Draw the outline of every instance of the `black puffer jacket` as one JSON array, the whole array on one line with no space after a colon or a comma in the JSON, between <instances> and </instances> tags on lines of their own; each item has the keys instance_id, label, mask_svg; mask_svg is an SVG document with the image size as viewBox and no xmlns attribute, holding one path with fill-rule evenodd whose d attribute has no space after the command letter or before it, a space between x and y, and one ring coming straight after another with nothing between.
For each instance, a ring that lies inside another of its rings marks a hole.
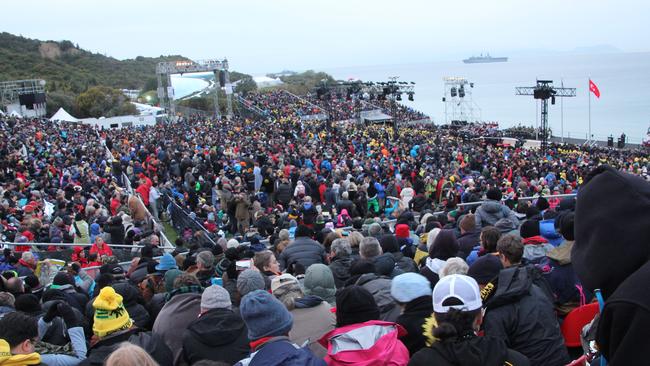
<instances>
[{"instance_id":1,"label":"black puffer jacket","mask_svg":"<svg viewBox=\"0 0 650 366\"><path fill-rule=\"evenodd\" d=\"M188 364L193 364L202 359L224 362L229 364L233 364L247 357L250 351L246 325L239 315L228 309L213 309L202 315L191 323L184 332L183 337L183 351L182 356Z\"/></svg>"},{"instance_id":2,"label":"black puffer jacket","mask_svg":"<svg viewBox=\"0 0 650 366\"><path fill-rule=\"evenodd\" d=\"M453 366L457 365L470 366L528 366L530 364L526 357L520 353L507 348L505 341L491 337L483 337L469 336L468 338L448 340L443 342L435 342L431 347L427 347L422 349L413 355L408 365L411 366L427 366L431 365L442 366Z\"/></svg>"},{"instance_id":3,"label":"black puffer jacket","mask_svg":"<svg viewBox=\"0 0 650 366\"><path fill-rule=\"evenodd\" d=\"M400 339L408 349L411 356L416 352L426 346L423 325L427 319L432 315L433 311L432 296L428 296L424 296L414 299L405 305L403 312L397 319L396 323L400 324L407 330L407 334Z\"/></svg>"},{"instance_id":4,"label":"black puffer jacket","mask_svg":"<svg viewBox=\"0 0 650 366\"><path fill-rule=\"evenodd\" d=\"M311 265L317 263L325 263L326 259L324 247L317 242L307 237L298 237L288 246L285 249L281 254L278 260L283 269L289 268L292 265L297 263L302 264L306 270Z\"/></svg>"},{"instance_id":5,"label":"black puffer jacket","mask_svg":"<svg viewBox=\"0 0 650 366\"><path fill-rule=\"evenodd\" d=\"M88 350L87 358L80 363L79 366L99 365L103 365L108 356L124 342L128 342L141 347L161 366L173 366L173 355L171 351L161 338L149 332L145 332L137 328L133 328L128 330L116 333L103 338Z\"/></svg>"},{"instance_id":6,"label":"black puffer jacket","mask_svg":"<svg viewBox=\"0 0 650 366\"><path fill-rule=\"evenodd\" d=\"M350 273L350 268L352 264L352 260L350 256L344 255L337 255L332 258L329 267L332 272L334 278L335 284L337 288L342 288L351 276Z\"/></svg>"},{"instance_id":7,"label":"black puffer jacket","mask_svg":"<svg viewBox=\"0 0 650 366\"><path fill-rule=\"evenodd\" d=\"M531 365L561 366L570 362L569 358L555 313L553 305L548 296L540 287L533 283L535 277L534 268L521 266L502 269L495 281L486 285L482 293L484 303L487 309L483 324L486 335L499 338L505 341L508 346L529 358Z\"/></svg>"}]
</instances>

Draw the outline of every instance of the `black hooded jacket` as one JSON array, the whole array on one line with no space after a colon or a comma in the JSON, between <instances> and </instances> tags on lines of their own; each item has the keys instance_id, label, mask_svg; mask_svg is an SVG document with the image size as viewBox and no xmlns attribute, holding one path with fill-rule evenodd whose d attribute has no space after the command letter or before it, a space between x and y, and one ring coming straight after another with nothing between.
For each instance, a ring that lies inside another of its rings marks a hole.
<instances>
[{"instance_id":1,"label":"black hooded jacket","mask_svg":"<svg viewBox=\"0 0 650 366\"><path fill-rule=\"evenodd\" d=\"M545 291L534 283L536 276L533 267L511 267L501 270L496 280L486 285L482 292L483 301L487 310L483 321L483 325L486 335L504 340L507 346L525 355L530 361L530 365L561 366L565 365L570 361L554 310L553 304Z\"/></svg>"},{"instance_id":2,"label":"black hooded jacket","mask_svg":"<svg viewBox=\"0 0 650 366\"><path fill-rule=\"evenodd\" d=\"M528 359L523 355L515 351L508 349L504 341L493 337L479 337L473 336L469 338L448 340L441 342L435 342L431 347L427 347L422 349L413 355L408 365L411 366L427 366L431 365L442 366L454 366L458 365L467 366L526 366L530 365Z\"/></svg>"},{"instance_id":3,"label":"black hooded jacket","mask_svg":"<svg viewBox=\"0 0 650 366\"><path fill-rule=\"evenodd\" d=\"M408 349L411 356L416 352L426 346L423 326L427 318L430 317L433 312L432 296L428 295L419 297L405 304L402 314L397 318L396 323L400 324L407 330L407 334L400 339Z\"/></svg>"},{"instance_id":4,"label":"black hooded jacket","mask_svg":"<svg viewBox=\"0 0 650 366\"><path fill-rule=\"evenodd\" d=\"M193 364L198 361L203 359L224 362L230 364L234 364L240 360L246 358L249 353L249 341L247 337L247 328L241 317L230 310L226 309L214 309L207 312L189 324L183 335L183 351L182 355L185 361L189 364Z\"/></svg>"},{"instance_id":5,"label":"black hooded jacket","mask_svg":"<svg viewBox=\"0 0 650 366\"><path fill-rule=\"evenodd\" d=\"M346 255L336 255L333 259L332 257L329 267L332 272L334 278L335 284L337 288L342 288L351 276L350 272L350 268L352 264L352 260L350 256Z\"/></svg>"},{"instance_id":6,"label":"black hooded jacket","mask_svg":"<svg viewBox=\"0 0 650 366\"><path fill-rule=\"evenodd\" d=\"M602 166L592 171L581 189L576 205L575 226L575 241L571 256L574 269L584 286L589 290L601 289L606 301L599 323L596 338L599 347L610 365L644 365L648 363L645 352L650 348L650 338L647 333L650 328L650 293L641 289L647 289L650 282L650 184L640 177L618 172L610 167Z\"/></svg>"},{"instance_id":7,"label":"black hooded jacket","mask_svg":"<svg viewBox=\"0 0 650 366\"><path fill-rule=\"evenodd\" d=\"M87 358L79 364L81 366L102 365L112 352L119 348L120 344L124 342L128 342L141 347L161 366L172 366L173 362L173 355L170 349L161 338L149 332L145 332L137 328L131 328L131 329L113 334L103 338L89 349Z\"/></svg>"}]
</instances>

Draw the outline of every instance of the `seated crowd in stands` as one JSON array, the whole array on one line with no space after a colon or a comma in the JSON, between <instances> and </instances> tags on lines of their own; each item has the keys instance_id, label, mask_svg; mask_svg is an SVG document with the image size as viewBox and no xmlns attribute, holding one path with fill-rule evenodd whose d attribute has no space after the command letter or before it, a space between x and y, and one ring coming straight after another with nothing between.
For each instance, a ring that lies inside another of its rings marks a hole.
<instances>
[{"instance_id":1,"label":"seated crowd in stands","mask_svg":"<svg viewBox=\"0 0 650 366\"><path fill-rule=\"evenodd\" d=\"M58 365L197 364L206 360L229 365L455 364L480 365L564 365L593 348L581 349L567 340L577 329L574 310L590 308L601 293L606 302L597 325L592 325L585 344L594 339L601 353L611 364L643 364L644 327L650 317L646 295L638 290L649 280L647 243L650 194L647 172L648 158L645 152L551 146L549 154L517 148L466 144L437 127L401 128L396 140L390 140L382 128L345 125L326 131L321 123L305 124L281 117L274 120L213 120L183 119L159 126L100 131L83 126L25 119L0 119L2 201L0 207L5 249L0 260L0 365L45 363ZM167 218L173 202L202 227L181 231L173 249L164 245L159 223ZM67 263L49 277L44 269L58 253ZM72 244L69 257L61 250L66 242Z\"/></svg>"}]
</instances>

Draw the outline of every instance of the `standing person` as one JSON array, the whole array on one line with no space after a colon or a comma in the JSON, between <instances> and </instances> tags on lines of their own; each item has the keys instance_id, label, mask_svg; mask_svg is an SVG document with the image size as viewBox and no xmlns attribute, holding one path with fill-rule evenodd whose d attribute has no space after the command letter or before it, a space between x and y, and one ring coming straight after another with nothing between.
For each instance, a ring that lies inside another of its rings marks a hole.
<instances>
[{"instance_id":1,"label":"standing person","mask_svg":"<svg viewBox=\"0 0 650 366\"><path fill-rule=\"evenodd\" d=\"M566 365L570 361L555 313L553 303L543 288L539 286L545 282L534 266L524 266L520 264L525 250L520 236L509 234L500 238L497 245L497 250L504 269L500 271L498 277L483 288L482 294L486 309L483 325L486 335L502 339L513 349L523 354L529 358L531 365Z\"/></svg>"},{"instance_id":2,"label":"standing person","mask_svg":"<svg viewBox=\"0 0 650 366\"><path fill-rule=\"evenodd\" d=\"M476 228L479 229L485 226L493 226L501 219L506 218L515 223L520 222L514 212L505 205L501 204L502 194L498 188L495 187L488 190L486 194L487 200L482 203L478 208L475 213Z\"/></svg>"},{"instance_id":3,"label":"standing person","mask_svg":"<svg viewBox=\"0 0 650 366\"><path fill-rule=\"evenodd\" d=\"M332 272L335 282L336 288L343 288L345 283L350 277L350 268L352 264L352 257L351 259L352 250L349 241L346 239L340 238L334 240L330 248L329 260L330 262L329 267Z\"/></svg>"},{"instance_id":4,"label":"standing person","mask_svg":"<svg viewBox=\"0 0 650 366\"><path fill-rule=\"evenodd\" d=\"M423 348L414 354L409 363L410 366L446 365L481 366L526 366L530 364L525 356L508 348L503 340L490 336L477 337L477 333L480 328L482 320L482 303L478 285L473 279L467 276L454 274L442 278L436 285L433 292L433 315L437 324L431 333L436 340L428 347Z\"/></svg>"},{"instance_id":5,"label":"standing person","mask_svg":"<svg viewBox=\"0 0 650 366\"><path fill-rule=\"evenodd\" d=\"M480 241L480 237L481 231L476 229L476 222L474 214L467 214L461 219L459 224L460 232L460 236L458 237L459 249L459 256L464 260L469 256L474 247L478 245Z\"/></svg>"},{"instance_id":6,"label":"standing person","mask_svg":"<svg viewBox=\"0 0 650 366\"><path fill-rule=\"evenodd\" d=\"M161 196L161 194L157 187L158 185L157 181L154 181L151 186L149 190L149 201L150 209L156 221L159 221L159 215L158 202Z\"/></svg>"},{"instance_id":7,"label":"standing person","mask_svg":"<svg viewBox=\"0 0 650 366\"><path fill-rule=\"evenodd\" d=\"M439 232L429 249L429 254L420 270L420 273L427 278L432 286L435 286L439 279L440 271L445 264L447 259L454 257L457 255L459 248L458 242L453 231L445 229Z\"/></svg>"},{"instance_id":8,"label":"standing person","mask_svg":"<svg viewBox=\"0 0 650 366\"><path fill-rule=\"evenodd\" d=\"M243 297L240 308L241 315L248 329L248 337L251 342L251 353L249 357L238 362L236 366L278 365L289 366L326 366L325 362L317 357L307 348L302 348L290 341L288 335L294 325L292 316L283 304L266 291L256 290Z\"/></svg>"},{"instance_id":9,"label":"standing person","mask_svg":"<svg viewBox=\"0 0 650 366\"><path fill-rule=\"evenodd\" d=\"M74 221L71 226L71 230L74 237L73 242L76 244L90 244L89 228L88 224L84 219L83 215L80 213L76 213Z\"/></svg>"}]
</instances>

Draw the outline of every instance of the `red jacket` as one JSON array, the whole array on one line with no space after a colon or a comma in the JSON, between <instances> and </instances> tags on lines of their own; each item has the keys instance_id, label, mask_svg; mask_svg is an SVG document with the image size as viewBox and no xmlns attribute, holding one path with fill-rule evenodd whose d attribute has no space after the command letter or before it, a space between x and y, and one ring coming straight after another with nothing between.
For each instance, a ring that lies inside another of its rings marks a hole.
<instances>
[{"instance_id":1,"label":"red jacket","mask_svg":"<svg viewBox=\"0 0 650 366\"><path fill-rule=\"evenodd\" d=\"M102 249L99 249L96 243L94 243L90 249L90 253L97 253L98 257L105 256L112 256L113 254L112 249L106 244L104 244Z\"/></svg>"}]
</instances>

